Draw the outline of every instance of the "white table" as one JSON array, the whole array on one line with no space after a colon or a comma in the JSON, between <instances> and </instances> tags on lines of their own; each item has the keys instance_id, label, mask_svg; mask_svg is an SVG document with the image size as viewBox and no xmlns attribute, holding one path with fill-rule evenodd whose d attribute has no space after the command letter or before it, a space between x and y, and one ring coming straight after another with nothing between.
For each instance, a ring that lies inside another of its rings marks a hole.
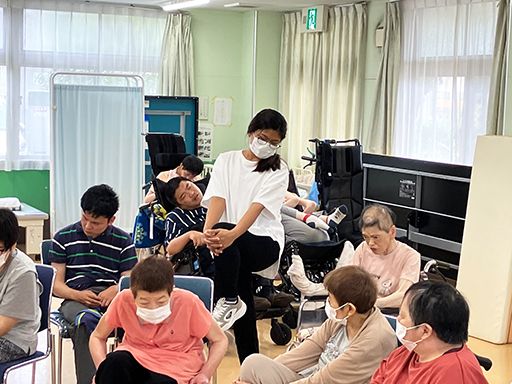
<instances>
[{"instance_id":1,"label":"white table","mask_svg":"<svg viewBox=\"0 0 512 384\"><path fill-rule=\"evenodd\" d=\"M18 219L19 226L26 228L26 254L31 255L35 255L40 253L40 247L43 237L43 231L44 221L49 218L48 214L37 209L27 204L22 203L22 209L18 211L13 211Z\"/></svg>"}]
</instances>

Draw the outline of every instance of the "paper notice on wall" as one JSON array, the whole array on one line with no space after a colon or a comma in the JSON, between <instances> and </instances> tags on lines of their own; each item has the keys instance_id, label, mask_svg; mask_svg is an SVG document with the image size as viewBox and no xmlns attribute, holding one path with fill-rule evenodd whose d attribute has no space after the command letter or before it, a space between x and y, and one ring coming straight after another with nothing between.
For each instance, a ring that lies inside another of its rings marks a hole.
<instances>
[{"instance_id":1,"label":"paper notice on wall","mask_svg":"<svg viewBox=\"0 0 512 384\"><path fill-rule=\"evenodd\" d=\"M213 123L214 125L227 126L231 125L232 117L232 98L224 98L218 97L214 99L214 112Z\"/></svg>"},{"instance_id":2,"label":"paper notice on wall","mask_svg":"<svg viewBox=\"0 0 512 384\"><path fill-rule=\"evenodd\" d=\"M201 122L198 127L198 157L205 161L209 161L213 160L212 156L213 150L212 152L213 146L213 125L209 123L203 123Z\"/></svg>"}]
</instances>

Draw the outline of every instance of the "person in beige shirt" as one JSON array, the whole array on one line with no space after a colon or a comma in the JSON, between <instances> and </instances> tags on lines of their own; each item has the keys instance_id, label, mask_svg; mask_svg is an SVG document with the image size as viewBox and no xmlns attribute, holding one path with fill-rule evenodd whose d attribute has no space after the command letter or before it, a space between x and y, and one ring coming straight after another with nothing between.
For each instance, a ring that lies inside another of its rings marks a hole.
<instances>
[{"instance_id":1,"label":"person in beige shirt","mask_svg":"<svg viewBox=\"0 0 512 384\"><path fill-rule=\"evenodd\" d=\"M320 383L339 384L357 384L369 383L370 378L381 362L397 345L396 336L388 322L375 305L377 297L377 288L373 277L361 268L356 266L345 266L330 272L325 278L324 284L329 296L326 302L326 311L328 318L316 332L297 347L279 356L273 360L261 354L252 354L242 364L239 379L234 382L237 384L316 384Z\"/></svg>"}]
</instances>

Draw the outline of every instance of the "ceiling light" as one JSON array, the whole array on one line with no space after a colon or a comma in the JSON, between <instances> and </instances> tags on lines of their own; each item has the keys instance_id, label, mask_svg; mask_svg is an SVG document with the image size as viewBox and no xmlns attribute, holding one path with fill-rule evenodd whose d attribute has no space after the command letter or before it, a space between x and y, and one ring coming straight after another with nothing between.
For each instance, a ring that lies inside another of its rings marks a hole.
<instances>
[{"instance_id":1,"label":"ceiling light","mask_svg":"<svg viewBox=\"0 0 512 384\"><path fill-rule=\"evenodd\" d=\"M161 5L162 9L165 11L170 12L175 11L181 9L195 7L207 4L211 1L209 0L187 0L189 1L173 2L169 2Z\"/></svg>"},{"instance_id":2,"label":"ceiling light","mask_svg":"<svg viewBox=\"0 0 512 384\"><path fill-rule=\"evenodd\" d=\"M226 4L223 6L227 8L234 7L239 7L240 5L240 3L238 2L233 3Z\"/></svg>"}]
</instances>

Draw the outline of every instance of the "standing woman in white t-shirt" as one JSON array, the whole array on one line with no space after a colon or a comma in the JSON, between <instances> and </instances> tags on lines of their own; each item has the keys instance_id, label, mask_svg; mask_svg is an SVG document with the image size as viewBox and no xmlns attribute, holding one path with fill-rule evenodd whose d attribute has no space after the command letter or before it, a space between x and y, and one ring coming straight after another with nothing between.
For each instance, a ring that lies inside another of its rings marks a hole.
<instances>
[{"instance_id":1,"label":"standing woman in white t-shirt","mask_svg":"<svg viewBox=\"0 0 512 384\"><path fill-rule=\"evenodd\" d=\"M279 260L284 244L284 231L281 221L280 211L288 184L288 168L277 152L286 134L287 124L283 116L275 110L265 109L256 114L250 123L247 132L249 144L246 149L223 153L216 159L208 187L203 198L202 205L208 208L204 229L205 242L215 257L215 295L218 299L213 316L223 330L228 330L233 324L239 359L241 363L248 355L259 352L259 347L253 298L252 279L253 272L268 278L274 278L278 270Z\"/></svg>"}]
</instances>

